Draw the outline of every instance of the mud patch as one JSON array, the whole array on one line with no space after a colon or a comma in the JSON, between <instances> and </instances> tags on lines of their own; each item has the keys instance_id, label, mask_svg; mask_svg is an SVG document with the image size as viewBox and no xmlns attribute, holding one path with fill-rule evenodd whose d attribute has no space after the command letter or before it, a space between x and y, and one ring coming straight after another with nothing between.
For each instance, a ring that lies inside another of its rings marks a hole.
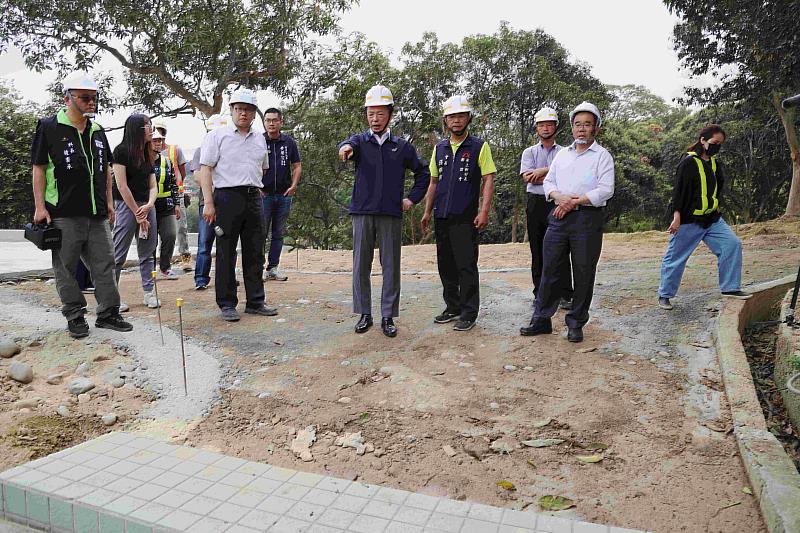
<instances>
[{"instance_id":1,"label":"mud patch","mask_svg":"<svg viewBox=\"0 0 800 533\"><path fill-rule=\"evenodd\" d=\"M109 431L97 417L85 416L72 417L68 419L56 416L50 416L34 415L17 421L7 429L4 439L7 443L16 448L21 448L29 452L29 459L36 459L89 440Z\"/></svg>"}]
</instances>

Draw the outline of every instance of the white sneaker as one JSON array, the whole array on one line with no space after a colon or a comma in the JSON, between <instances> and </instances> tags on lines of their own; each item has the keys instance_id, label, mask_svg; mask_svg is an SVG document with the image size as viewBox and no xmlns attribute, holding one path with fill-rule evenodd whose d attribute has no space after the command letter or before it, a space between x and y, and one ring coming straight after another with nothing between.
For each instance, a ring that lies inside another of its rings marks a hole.
<instances>
[{"instance_id":1,"label":"white sneaker","mask_svg":"<svg viewBox=\"0 0 800 533\"><path fill-rule=\"evenodd\" d=\"M121 302L119 308L119 312L121 313L129 311L130 309L129 305L126 304Z\"/></svg>"},{"instance_id":2,"label":"white sneaker","mask_svg":"<svg viewBox=\"0 0 800 533\"><path fill-rule=\"evenodd\" d=\"M160 278L162 279L171 280L175 280L179 279L179 275L176 273L174 269L170 268L169 270L165 271L161 270L160 273Z\"/></svg>"},{"instance_id":3,"label":"white sneaker","mask_svg":"<svg viewBox=\"0 0 800 533\"><path fill-rule=\"evenodd\" d=\"M149 308L154 309L160 307L161 305L160 301L155 296L154 292L144 292L144 296L143 303Z\"/></svg>"},{"instance_id":4,"label":"white sneaker","mask_svg":"<svg viewBox=\"0 0 800 533\"><path fill-rule=\"evenodd\" d=\"M288 280L288 276L285 275L276 269L278 267L274 267L265 271L264 280L277 281L284 281Z\"/></svg>"}]
</instances>

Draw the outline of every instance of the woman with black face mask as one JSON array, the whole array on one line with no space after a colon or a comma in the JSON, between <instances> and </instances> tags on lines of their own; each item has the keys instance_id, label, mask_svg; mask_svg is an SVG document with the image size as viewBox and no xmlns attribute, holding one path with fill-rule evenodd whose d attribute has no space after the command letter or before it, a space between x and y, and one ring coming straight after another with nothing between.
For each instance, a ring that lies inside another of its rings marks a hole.
<instances>
[{"instance_id":1,"label":"woman with black face mask","mask_svg":"<svg viewBox=\"0 0 800 533\"><path fill-rule=\"evenodd\" d=\"M673 307L670 301L677 293L685 266L689 258L702 240L718 258L719 283L722 296L739 299L749 299L751 294L741 291L742 243L720 215L719 206L724 177L717 155L726 137L724 130L718 124L710 124L699 132L697 142L688 148L686 155L678 165L672 201L673 219L668 229L671 236L661 267L660 285L658 291L658 307L671 311Z\"/></svg>"}]
</instances>

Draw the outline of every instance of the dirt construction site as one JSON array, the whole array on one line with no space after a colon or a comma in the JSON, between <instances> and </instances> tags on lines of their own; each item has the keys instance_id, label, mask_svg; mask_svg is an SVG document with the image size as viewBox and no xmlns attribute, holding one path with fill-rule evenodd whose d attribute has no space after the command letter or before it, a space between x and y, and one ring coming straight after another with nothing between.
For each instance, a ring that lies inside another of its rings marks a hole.
<instances>
[{"instance_id":1,"label":"dirt construction site","mask_svg":"<svg viewBox=\"0 0 800 533\"><path fill-rule=\"evenodd\" d=\"M721 304L715 258L702 244L690 261L673 312L655 306L660 262L667 242L667 233L606 234L585 342L576 345L566 341L562 310L554 318L554 333L537 337L521 337L518 331L531 316L530 252L527 244L487 245L480 247L481 309L477 327L464 333L432 321L443 308L434 245L404 247L401 308L396 339L386 338L377 326L357 336L351 298L351 251L302 250L283 255L282 267L290 279L266 284L267 304L279 308L278 317L246 315L236 324L221 320L212 290L195 291L191 272L173 281L159 281L163 344L157 311L143 306L138 272L124 272L119 286L135 331L127 334L93 328L85 340L68 337L53 283L45 278L10 281L0 287L0 336L22 350L0 360L0 471L112 431L131 431L250 460L428 494L538 512L542 495L562 496L573 504L559 516L659 532L766 532L738 454L712 337L712 327ZM735 227L744 244L743 286L792 274L800 261L800 222L772 222ZM30 364L34 378L25 384L6 375L13 361ZM176 299L181 297L187 384L185 392ZM377 311L381 277L373 276L373 306ZM95 298L87 296L91 316Z\"/></svg>"}]
</instances>

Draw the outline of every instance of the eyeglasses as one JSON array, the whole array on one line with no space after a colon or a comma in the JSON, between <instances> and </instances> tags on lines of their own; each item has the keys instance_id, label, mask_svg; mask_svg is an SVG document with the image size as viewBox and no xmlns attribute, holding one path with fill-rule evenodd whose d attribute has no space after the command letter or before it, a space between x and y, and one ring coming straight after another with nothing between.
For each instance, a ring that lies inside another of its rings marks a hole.
<instances>
[{"instance_id":1,"label":"eyeglasses","mask_svg":"<svg viewBox=\"0 0 800 533\"><path fill-rule=\"evenodd\" d=\"M253 114L257 111L253 108L247 107L246 108L238 107L233 107L233 111L234 113L245 114Z\"/></svg>"},{"instance_id":2,"label":"eyeglasses","mask_svg":"<svg viewBox=\"0 0 800 533\"><path fill-rule=\"evenodd\" d=\"M87 103L97 102L97 95L90 96L86 95L79 95L77 96L71 93L70 94L71 98L78 100L79 100L84 103L89 104Z\"/></svg>"}]
</instances>

